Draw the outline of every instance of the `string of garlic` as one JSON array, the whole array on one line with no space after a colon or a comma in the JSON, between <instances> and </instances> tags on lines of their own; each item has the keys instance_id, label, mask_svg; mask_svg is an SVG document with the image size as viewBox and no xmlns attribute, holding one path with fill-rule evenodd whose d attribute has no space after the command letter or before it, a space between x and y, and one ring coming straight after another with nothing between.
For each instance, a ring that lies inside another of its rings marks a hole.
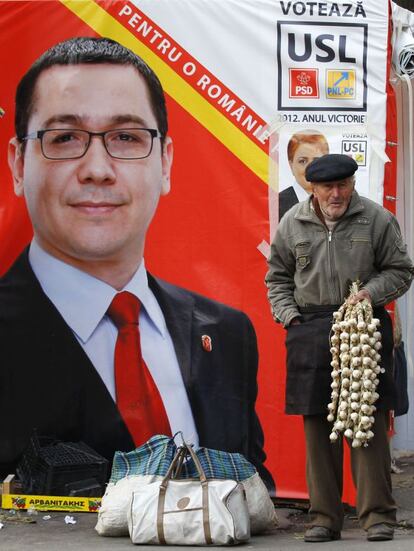
<instances>
[{"instance_id":1,"label":"string of garlic","mask_svg":"<svg viewBox=\"0 0 414 551\"><path fill-rule=\"evenodd\" d=\"M334 321L330 338L332 359L331 364L332 368L331 401L328 405L329 412L327 419L334 424L329 438L334 443L343 431L345 436L352 440L352 447L367 446L369 441L374 435L372 428L374 421L373 415L376 410L375 403L379 397L376 391L379 381L379 373L386 371L380 367L381 334L379 330L379 320L373 317L373 311L370 302L366 300L360 301L353 305L346 300L339 310L333 313ZM351 285L349 298L358 293L360 283L356 282Z\"/></svg>"}]
</instances>

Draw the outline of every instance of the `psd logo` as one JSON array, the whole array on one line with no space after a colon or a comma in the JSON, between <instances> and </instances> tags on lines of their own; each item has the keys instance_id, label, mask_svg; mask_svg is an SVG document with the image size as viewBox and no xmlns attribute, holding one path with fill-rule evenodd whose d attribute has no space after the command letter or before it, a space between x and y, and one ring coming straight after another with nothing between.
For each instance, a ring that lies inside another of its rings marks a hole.
<instances>
[{"instance_id":1,"label":"psd logo","mask_svg":"<svg viewBox=\"0 0 414 551\"><path fill-rule=\"evenodd\" d=\"M342 154L348 155L354 159L359 166L366 166L367 158L367 140L342 140Z\"/></svg>"},{"instance_id":2,"label":"psd logo","mask_svg":"<svg viewBox=\"0 0 414 551\"><path fill-rule=\"evenodd\" d=\"M319 98L318 75L318 69L289 69L289 82L290 80L289 95L290 98Z\"/></svg>"},{"instance_id":3,"label":"psd logo","mask_svg":"<svg viewBox=\"0 0 414 551\"><path fill-rule=\"evenodd\" d=\"M332 70L328 69L326 72L326 99L356 99L356 81L355 70Z\"/></svg>"}]
</instances>

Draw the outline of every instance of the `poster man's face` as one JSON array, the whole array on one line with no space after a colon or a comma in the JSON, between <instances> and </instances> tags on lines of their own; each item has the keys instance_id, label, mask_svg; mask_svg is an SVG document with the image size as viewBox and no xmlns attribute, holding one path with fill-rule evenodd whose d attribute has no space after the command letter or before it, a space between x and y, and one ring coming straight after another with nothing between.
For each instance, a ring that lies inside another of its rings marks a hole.
<instances>
[{"instance_id":1,"label":"poster man's face","mask_svg":"<svg viewBox=\"0 0 414 551\"><path fill-rule=\"evenodd\" d=\"M150 157L136 160L123 160L112 158L106 151L101 137L93 137L86 155L78 159L62 160L49 160L43 156L39 139L27 140L24 155L15 142L11 141L9 158L14 176L16 194L25 196L36 238L43 248L58 258L69 263L74 261L117 263L125 257L140 259L148 226L156 209L160 195L168 193L170 168L172 159L172 144L167 137L163 152L160 140L155 137ZM97 64L93 65L54 66L41 73L35 88L33 112L29 121L28 133L40 130L58 128L71 129L77 128L95 132L135 127L158 129L150 103L146 83L132 66Z\"/></svg>"},{"instance_id":2,"label":"poster man's face","mask_svg":"<svg viewBox=\"0 0 414 551\"><path fill-rule=\"evenodd\" d=\"M311 193L311 184L305 179L305 172L306 168L313 160L322 156L328 152L328 148L326 144L322 143L302 143L297 148L293 156L293 160L289 162L291 170L298 184L309 193Z\"/></svg>"}]
</instances>

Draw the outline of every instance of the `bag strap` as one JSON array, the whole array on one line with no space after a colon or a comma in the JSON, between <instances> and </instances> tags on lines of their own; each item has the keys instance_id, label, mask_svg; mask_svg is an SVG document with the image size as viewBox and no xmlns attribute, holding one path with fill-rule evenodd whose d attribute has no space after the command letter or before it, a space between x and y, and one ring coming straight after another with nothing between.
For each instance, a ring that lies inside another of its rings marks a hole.
<instances>
[{"instance_id":1,"label":"bag strap","mask_svg":"<svg viewBox=\"0 0 414 551\"><path fill-rule=\"evenodd\" d=\"M179 447L171 463L165 476L161 482L159 490L159 494L157 510L157 530L159 542L160 544L165 545L167 544L165 538L163 522L163 518L165 507L165 503L166 493L168 482L171 478L174 471L177 465L181 464L183 460L183 454L185 457L186 451L184 447Z\"/></svg>"},{"instance_id":2,"label":"bag strap","mask_svg":"<svg viewBox=\"0 0 414 551\"><path fill-rule=\"evenodd\" d=\"M181 473L182 471L183 465L186 455L184 452L180 457L176 464L176 466L174 470L171 474L171 479L177 479L181 477Z\"/></svg>"},{"instance_id":3,"label":"bag strap","mask_svg":"<svg viewBox=\"0 0 414 551\"><path fill-rule=\"evenodd\" d=\"M186 449L183 447L179 447L177 450L175 455L160 485L167 485L169 480L178 476L181 471L182 464L185 458L186 454Z\"/></svg>"},{"instance_id":4,"label":"bag strap","mask_svg":"<svg viewBox=\"0 0 414 551\"><path fill-rule=\"evenodd\" d=\"M205 540L207 545L212 545L213 543L211 535L210 517L209 510L209 502L208 485L208 481L204 471L199 460L192 447L184 443L187 452L191 457L197 469L200 478L200 482L202 487L202 498L203 520L203 524Z\"/></svg>"},{"instance_id":5,"label":"bag strap","mask_svg":"<svg viewBox=\"0 0 414 551\"><path fill-rule=\"evenodd\" d=\"M207 478L201 464L199 459L194 451L192 447L185 443L184 443L183 447L186 451L186 455L189 455L193 461L196 467L200 479L200 483L207 482Z\"/></svg>"},{"instance_id":6,"label":"bag strap","mask_svg":"<svg viewBox=\"0 0 414 551\"><path fill-rule=\"evenodd\" d=\"M163 545L167 544L165 537L163 521L164 515L166 494L168 483L172 478L174 473L178 475L176 468L179 465L179 471L186 456L190 455L195 465L199 475L202 492L202 508L204 536L207 545L213 545L209 515L209 505L208 482L205 474L200 462L193 449L184 442L182 447L179 448L165 476L160 485L157 512L157 530L159 543Z\"/></svg>"}]
</instances>

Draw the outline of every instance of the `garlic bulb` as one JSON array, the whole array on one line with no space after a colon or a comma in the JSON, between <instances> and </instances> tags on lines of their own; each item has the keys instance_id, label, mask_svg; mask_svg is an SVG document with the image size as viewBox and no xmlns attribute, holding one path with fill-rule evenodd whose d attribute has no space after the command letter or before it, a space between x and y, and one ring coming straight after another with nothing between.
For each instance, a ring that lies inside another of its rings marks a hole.
<instances>
[{"instance_id":1,"label":"garlic bulb","mask_svg":"<svg viewBox=\"0 0 414 551\"><path fill-rule=\"evenodd\" d=\"M347 299L337 312L332 313L334 321L330 338L332 359L331 365L332 369L331 401L328 405L329 414L327 418L333 425L330 437L331 442L336 442L341 432L352 441L352 446L356 448L367 445L374 435L372 428L374 421L373 413L377 410L374 404L379 396L376 390L379 383L380 374L385 370L379 366L381 359L379 352L382 347L379 327L380 323L378 319L372 317L373 311L369 301L363 300L352 306ZM351 284L350 297L358 293L359 289L359 282Z\"/></svg>"}]
</instances>

